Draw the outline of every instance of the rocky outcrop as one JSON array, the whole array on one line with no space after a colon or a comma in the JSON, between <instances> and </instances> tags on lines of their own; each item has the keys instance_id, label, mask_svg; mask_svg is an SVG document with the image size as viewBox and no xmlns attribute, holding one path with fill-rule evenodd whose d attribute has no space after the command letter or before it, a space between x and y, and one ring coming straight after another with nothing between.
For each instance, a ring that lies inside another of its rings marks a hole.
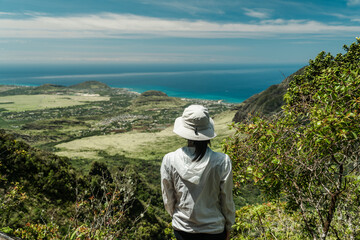
<instances>
[{"instance_id":1,"label":"rocky outcrop","mask_svg":"<svg viewBox=\"0 0 360 240\"><path fill-rule=\"evenodd\" d=\"M297 75L301 75L304 71L304 68L302 68L286 78L279 84L270 86L269 88L259 93L252 96L240 104L234 109L238 110L233 119L234 122L241 122L245 120L249 115L257 115L264 116L273 114L279 112L284 104L283 98L289 86L289 82Z\"/></svg>"}]
</instances>

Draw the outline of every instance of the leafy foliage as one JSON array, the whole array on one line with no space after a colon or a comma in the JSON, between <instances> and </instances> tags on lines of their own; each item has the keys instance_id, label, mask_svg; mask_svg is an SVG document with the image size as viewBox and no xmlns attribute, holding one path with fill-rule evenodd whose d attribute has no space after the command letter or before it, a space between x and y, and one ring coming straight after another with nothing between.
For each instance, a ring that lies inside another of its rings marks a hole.
<instances>
[{"instance_id":1,"label":"leafy foliage","mask_svg":"<svg viewBox=\"0 0 360 240\"><path fill-rule=\"evenodd\" d=\"M359 235L359 229L353 226L359 226L360 217L359 212L358 187L360 152L360 112L360 39L349 47L345 46L346 53L334 57L330 54L321 53L306 67L303 75L296 76L292 82L285 96L286 104L282 113L266 119L257 116L245 123L233 125L237 132L224 146L225 150L234 161L233 165L235 173L236 186L239 187L251 179L258 185L269 200L283 199L287 201L287 210L292 211L300 211L304 230L312 239L341 238L339 239L354 238Z\"/></svg>"},{"instance_id":2,"label":"leafy foliage","mask_svg":"<svg viewBox=\"0 0 360 240\"><path fill-rule=\"evenodd\" d=\"M76 183L76 174L74 169L70 165L67 159L59 157L55 155L42 152L32 148L23 142L15 140L12 136L8 135L1 131L0 134L0 145L1 167L0 174L8 180L0 183L0 188L6 188L6 182L20 182L26 191L31 192L41 193L45 194L52 199L62 200L69 199L75 199L75 196L72 190L74 181Z\"/></svg>"},{"instance_id":3,"label":"leafy foliage","mask_svg":"<svg viewBox=\"0 0 360 240\"><path fill-rule=\"evenodd\" d=\"M301 227L299 223L300 219L300 214L296 213L290 214L285 212L285 203L279 203L275 204L269 203L265 203L260 205L251 205L243 207L240 210L236 211L236 222L233 228L233 240L270 239L304 239L305 236L302 235Z\"/></svg>"},{"instance_id":4,"label":"leafy foliage","mask_svg":"<svg viewBox=\"0 0 360 240\"><path fill-rule=\"evenodd\" d=\"M302 74L305 68L301 68L296 72L292 74L286 78L279 84L270 86L269 88L259 93L254 95L247 99L236 107L237 111L233 119L233 121L237 122L241 122L248 118L249 114L254 114L255 112L260 115L264 116L268 116L280 112L282 107L285 103L284 99L283 99L288 87L290 82L294 79L294 76Z\"/></svg>"},{"instance_id":5,"label":"leafy foliage","mask_svg":"<svg viewBox=\"0 0 360 240\"><path fill-rule=\"evenodd\" d=\"M105 164L94 162L88 175L83 175L70 166L68 159L37 150L3 132L0 132L0 217L0 230L23 239L154 239L165 239L162 233L165 223L157 218L159 214L152 204L159 205L158 197L161 195L149 187L131 166L123 169L114 169L110 172Z\"/></svg>"},{"instance_id":6,"label":"leafy foliage","mask_svg":"<svg viewBox=\"0 0 360 240\"><path fill-rule=\"evenodd\" d=\"M22 238L23 239L34 239L53 240L60 239L59 232L59 227L52 224L47 225L41 224L32 224L28 223L22 228L17 229L14 231L14 235L15 235Z\"/></svg>"}]
</instances>

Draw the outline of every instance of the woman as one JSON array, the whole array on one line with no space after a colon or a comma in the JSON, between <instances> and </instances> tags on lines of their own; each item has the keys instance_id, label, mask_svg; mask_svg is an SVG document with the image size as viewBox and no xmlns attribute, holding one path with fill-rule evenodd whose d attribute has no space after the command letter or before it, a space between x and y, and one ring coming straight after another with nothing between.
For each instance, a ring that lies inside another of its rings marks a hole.
<instances>
[{"instance_id":1,"label":"woman","mask_svg":"<svg viewBox=\"0 0 360 240\"><path fill-rule=\"evenodd\" d=\"M214 152L208 147L210 140L215 137L214 126L213 120L209 116L208 109L200 105L191 105L185 109L181 117L177 118L174 125L174 132L178 135L188 140L188 145L164 156L161 167L161 183L163 199L166 211L172 216L172 224L176 238L179 240L197 239L212 240L212 239L221 240L229 239L230 231L235 219L235 209L232 194L232 188L233 184L232 179L231 160L226 154Z\"/></svg>"}]
</instances>

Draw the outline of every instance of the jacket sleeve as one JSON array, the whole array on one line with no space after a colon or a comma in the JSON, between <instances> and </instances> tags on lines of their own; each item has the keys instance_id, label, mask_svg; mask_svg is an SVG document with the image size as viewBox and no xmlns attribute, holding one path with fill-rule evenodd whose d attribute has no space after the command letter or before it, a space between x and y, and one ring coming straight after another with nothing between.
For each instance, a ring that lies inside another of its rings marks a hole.
<instances>
[{"instance_id":1,"label":"jacket sleeve","mask_svg":"<svg viewBox=\"0 0 360 240\"><path fill-rule=\"evenodd\" d=\"M163 158L163 159L160 171L161 175L161 184L162 194L165 210L172 216L174 212L176 200L175 196L175 192L174 185L171 172L170 169L169 159L167 155Z\"/></svg>"},{"instance_id":2,"label":"jacket sleeve","mask_svg":"<svg viewBox=\"0 0 360 240\"><path fill-rule=\"evenodd\" d=\"M231 227L235 222L235 205L233 199L233 178L231 162L230 158L226 154L224 173L220 184L221 198L221 209L226 221L225 226L227 231L231 231Z\"/></svg>"}]
</instances>

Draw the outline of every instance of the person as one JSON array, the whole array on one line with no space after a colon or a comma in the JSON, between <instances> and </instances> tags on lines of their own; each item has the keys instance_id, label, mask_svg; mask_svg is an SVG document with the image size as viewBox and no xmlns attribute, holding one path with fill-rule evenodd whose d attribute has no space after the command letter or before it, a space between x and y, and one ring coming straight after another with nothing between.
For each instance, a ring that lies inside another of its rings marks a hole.
<instances>
[{"instance_id":1,"label":"person","mask_svg":"<svg viewBox=\"0 0 360 240\"><path fill-rule=\"evenodd\" d=\"M230 239L230 231L235 219L235 208L232 195L232 190L233 184L231 160L227 154L212 151L209 146L210 140L216 136L214 129L214 122L209 116L208 109L200 105L191 105L184 110L183 115L175 120L173 132L183 138L187 139L187 146L178 149L165 155L161 165L161 183L162 195L165 208L172 217L172 226L177 240L189 240L193 239L200 240L221 240Z\"/></svg>"}]
</instances>

